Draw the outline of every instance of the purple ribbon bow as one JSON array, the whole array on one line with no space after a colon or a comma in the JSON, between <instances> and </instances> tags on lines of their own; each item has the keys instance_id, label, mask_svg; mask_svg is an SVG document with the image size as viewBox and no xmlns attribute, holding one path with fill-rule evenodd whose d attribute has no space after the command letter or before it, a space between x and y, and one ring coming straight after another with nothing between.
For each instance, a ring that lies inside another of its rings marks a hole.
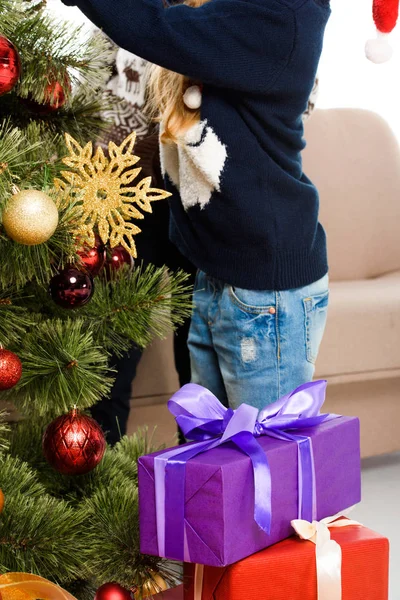
<instances>
[{"instance_id":1,"label":"purple ribbon bow","mask_svg":"<svg viewBox=\"0 0 400 600\"><path fill-rule=\"evenodd\" d=\"M255 499L254 518L260 528L269 535L271 526L271 474L267 458L256 438L265 435L279 439L296 442L298 446L298 518L311 521L316 518L315 474L311 438L296 433L301 429L317 425L338 415L319 414L325 398L326 382L322 380L305 384L266 407L258 414L257 408L244 404L235 410L225 408L212 393L204 387L194 384L185 385L169 400L168 407L187 439L198 442L189 446L171 449L157 456L154 461L158 544L159 555L180 560L190 560L185 535L185 473L187 461L199 454L228 442L232 442L243 452L249 456L253 466Z\"/></svg>"}]
</instances>

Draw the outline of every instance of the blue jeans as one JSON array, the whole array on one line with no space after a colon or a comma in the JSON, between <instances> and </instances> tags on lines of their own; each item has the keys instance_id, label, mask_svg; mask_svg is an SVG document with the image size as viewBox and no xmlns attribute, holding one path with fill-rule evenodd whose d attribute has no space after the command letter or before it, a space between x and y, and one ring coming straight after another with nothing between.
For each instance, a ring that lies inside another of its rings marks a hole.
<instances>
[{"instance_id":1,"label":"blue jeans","mask_svg":"<svg viewBox=\"0 0 400 600\"><path fill-rule=\"evenodd\" d=\"M235 408L242 403L247 403L261 409L302 384L312 380L316 361L325 326L328 306L328 275L307 287L282 292L245 290L226 285L198 271L194 293L194 306L188 342L191 356L192 382L200 384L214 393L223 404Z\"/></svg>"}]
</instances>

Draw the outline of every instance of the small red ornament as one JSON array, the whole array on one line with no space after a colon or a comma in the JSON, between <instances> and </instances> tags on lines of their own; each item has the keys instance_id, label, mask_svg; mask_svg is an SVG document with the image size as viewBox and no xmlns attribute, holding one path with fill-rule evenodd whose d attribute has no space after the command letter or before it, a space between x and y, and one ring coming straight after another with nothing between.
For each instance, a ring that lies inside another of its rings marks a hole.
<instances>
[{"instance_id":1,"label":"small red ornament","mask_svg":"<svg viewBox=\"0 0 400 600\"><path fill-rule=\"evenodd\" d=\"M122 266L126 264L133 270L134 264L134 260L127 250L122 246L118 246L108 250L107 255L106 266L106 270L109 275L113 271L118 271Z\"/></svg>"},{"instance_id":2,"label":"small red ornament","mask_svg":"<svg viewBox=\"0 0 400 600\"><path fill-rule=\"evenodd\" d=\"M42 444L44 455L48 463L56 470L65 475L78 475L85 474L93 470L102 460L106 446L105 438L102 430L95 420L88 416L82 414L75 408L67 414L59 417L49 424L44 434Z\"/></svg>"},{"instance_id":3,"label":"small red ornament","mask_svg":"<svg viewBox=\"0 0 400 600\"><path fill-rule=\"evenodd\" d=\"M0 35L0 96L9 92L14 88L21 74L21 66L19 54L15 46L4 36Z\"/></svg>"},{"instance_id":4,"label":"small red ornament","mask_svg":"<svg viewBox=\"0 0 400 600\"><path fill-rule=\"evenodd\" d=\"M17 384L21 377L22 373L22 365L20 360L17 355L10 351L2 348L0 348L0 390L5 390L9 389L13 387Z\"/></svg>"},{"instance_id":5,"label":"small red ornament","mask_svg":"<svg viewBox=\"0 0 400 600\"><path fill-rule=\"evenodd\" d=\"M66 76L64 85L62 85L57 81L50 83L46 86L45 93L45 103L50 113L56 111L64 106L67 100L67 96L65 90L70 88L70 82L68 76Z\"/></svg>"},{"instance_id":6,"label":"small red ornament","mask_svg":"<svg viewBox=\"0 0 400 600\"><path fill-rule=\"evenodd\" d=\"M37 102L30 97L21 100L28 109L40 116L44 116L55 112L64 106L67 100L66 90L72 88L67 74L65 77L65 82L63 85L56 81L48 83L44 91L44 102L42 103Z\"/></svg>"},{"instance_id":7,"label":"small red ornament","mask_svg":"<svg viewBox=\"0 0 400 600\"><path fill-rule=\"evenodd\" d=\"M115 582L109 582L99 587L96 592L94 600L132 600L133 597L131 592L127 589L123 587L119 584Z\"/></svg>"},{"instance_id":8,"label":"small red ornament","mask_svg":"<svg viewBox=\"0 0 400 600\"><path fill-rule=\"evenodd\" d=\"M101 240L99 236L95 235L95 245L92 249L85 246L80 250L78 252L85 269L87 271L94 277L100 272L104 265L106 260L106 251L105 246Z\"/></svg>"},{"instance_id":9,"label":"small red ornament","mask_svg":"<svg viewBox=\"0 0 400 600\"><path fill-rule=\"evenodd\" d=\"M51 279L49 289L51 297L56 304L67 309L80 308L89 302L93 295L94 291L94 283L90 274L84 272L73 266L68 266Z\"/></svg>"}]
</instances>

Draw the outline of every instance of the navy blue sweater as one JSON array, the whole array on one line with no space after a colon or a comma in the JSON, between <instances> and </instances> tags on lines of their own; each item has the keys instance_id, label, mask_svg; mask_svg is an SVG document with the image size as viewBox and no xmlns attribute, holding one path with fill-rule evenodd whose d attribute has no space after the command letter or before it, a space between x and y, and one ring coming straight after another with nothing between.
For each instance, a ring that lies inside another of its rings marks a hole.
<instances>
[{"instance_id":1,"label":"navy blue sweater","mask_svg":"<svg viewBox=\"0 0 400 600\"><path fill-rule=\"evenodd\" d=\"M171 238L185 256L207 274L234 286L250 289L284 290L304 286L324 276L328 270L325 235L318 221L318 192L302 171L301 151L304 147L302 118L314 81L322 47L324 30L330 13L329 0L214 0L196 9L183 5L165 7L162 0L64 0L66 4L77 4L85 14L120 46L148 60L203 84L201 123L188 132L178 147L163 147L162 160L170 190L175 192L171 202Z\"/></svg>"}]
</instances>

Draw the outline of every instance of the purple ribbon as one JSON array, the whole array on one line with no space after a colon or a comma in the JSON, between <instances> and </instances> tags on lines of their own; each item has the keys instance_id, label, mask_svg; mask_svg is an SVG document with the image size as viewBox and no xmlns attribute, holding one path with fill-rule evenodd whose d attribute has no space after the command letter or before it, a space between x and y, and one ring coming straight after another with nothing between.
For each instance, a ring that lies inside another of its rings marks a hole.
<instances>
[{"instance_id":1,"label":"purple ribbon","mask_svg":"<svg viewBox=\"0 0 400 600\"><path fill-rule=\"evenodd\" d=\"M319 413L325 399L326 382L322 380L305 384L266 407L258 414L257 408L244 404L235 410L225 408L212 393L204 387L194 384L185 385L169 400L168 407L186 438L197 443L168 450L154 458L158 545L159 555L180 560L190 560L185 533L185 479L186 463L195 456L229 442L233 443L250 458L253 467L255 499L254 518L261 529L269 535L271 527L271 474L267 458L256 438L265 435L283 440L296 442L298 447L298 518L310 521L316 520L316 492L312 442L310 438L296 432L337 417L337 415Z\"/></svg>"}]
</instances>

